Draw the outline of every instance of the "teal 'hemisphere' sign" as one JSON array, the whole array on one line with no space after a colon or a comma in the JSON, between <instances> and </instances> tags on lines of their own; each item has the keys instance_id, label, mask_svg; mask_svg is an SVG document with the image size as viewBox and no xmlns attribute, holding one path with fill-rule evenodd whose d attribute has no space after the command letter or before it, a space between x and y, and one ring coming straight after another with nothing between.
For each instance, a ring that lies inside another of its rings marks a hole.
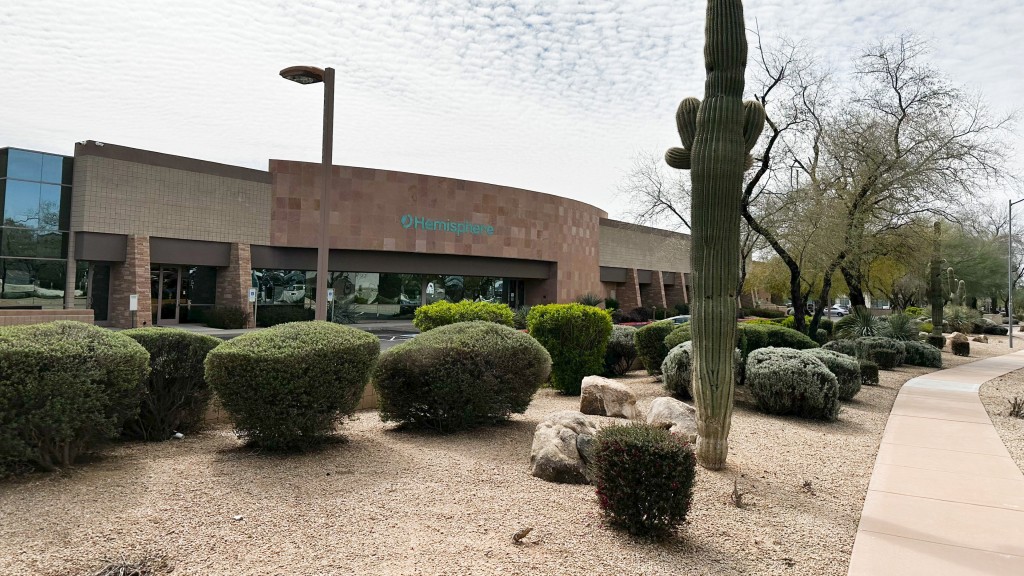
<instances>
[{"instance_id":1,"label":"teal 'hemisphere' sign","mask_svg":"<svg viewBox=\"0 0 1024 576\"><path fill-rule=\"evenodd\" d=\"M475 224L468 221L463 221L459 222L444 220L435 220L407 214L401 217L401 224L404 229L408 229L438 231L453 233L459 237L463 234L484 235L494 235L495 228L491 225L479 224Z\"/></svg>"}]
</instances>

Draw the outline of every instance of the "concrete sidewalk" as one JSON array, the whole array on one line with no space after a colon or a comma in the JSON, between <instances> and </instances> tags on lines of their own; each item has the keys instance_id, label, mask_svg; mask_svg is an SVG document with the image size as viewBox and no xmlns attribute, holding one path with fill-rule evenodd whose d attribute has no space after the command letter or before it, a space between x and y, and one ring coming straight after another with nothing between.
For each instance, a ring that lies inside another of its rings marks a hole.
<instances>
[{"instance_id":1,"label":"concrete sidewalk","mask_svg":"<svg viewBox=\"0 0 1024 576\"><path fill-rule=\"evenodd\" d=\"M1009 455L977 394L983 382L1024 367L1024 352L1017 352L914 378L901 388L887 423L868 490L848 572L849 576L923 576L1024 575L1024 475Z\"/></svg>"}]
</instances>

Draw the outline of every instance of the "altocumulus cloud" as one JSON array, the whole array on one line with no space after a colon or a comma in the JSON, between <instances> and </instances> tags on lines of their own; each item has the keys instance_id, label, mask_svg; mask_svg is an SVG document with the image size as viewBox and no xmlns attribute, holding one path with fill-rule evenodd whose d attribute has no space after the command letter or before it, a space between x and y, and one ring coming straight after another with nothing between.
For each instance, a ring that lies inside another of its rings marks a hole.
<instances>
[{"instance_id":1,"label":"altocumulus cloud","mask_svg":"<svg viewBox=\"0 0 1024 576\"><path fill-rule=\"evenodd\" d=\"M261 168L269 157L317 160L319 151L321 91L282 81L276 71L292 64L332 65L339 71L335 160L340 163L414 171L501 183L565 195L602 206L615 215L623 208L613 191L637 150L661 150L676 142L672 117L679 98L703 93L703 3L656 0L579 2L546 0L487 1L233 1L183 0L159 3L37 0L0 6L0 143L68 153L75 141L88 138ZM861 46L883 36L911 30L932 42L934 62L956 81L984 93L997 109L1008 109L1024 88L1016 68L1023 55L1019 47L1024 16L1014 0L898 2L880 0L746 1L747 21L769 39L783 34L806 40L841 71Z\"/></svg>"}]
</instances>

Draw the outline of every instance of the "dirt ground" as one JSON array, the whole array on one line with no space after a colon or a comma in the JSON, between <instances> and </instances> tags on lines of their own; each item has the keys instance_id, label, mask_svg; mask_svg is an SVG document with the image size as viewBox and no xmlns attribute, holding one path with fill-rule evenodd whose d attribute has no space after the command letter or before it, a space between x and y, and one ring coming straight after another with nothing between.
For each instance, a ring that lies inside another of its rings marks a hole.
<instances>
[{"instance_id":1,"label":"dirt ground","mask_svg":"<svg viewBox=\"0 0 1024 576\"><path fill-rule=\"evenodd\" d=\"M578 400L541 390L527 412L504 425L448 436L398 431L380 422L374 411L362 411L341 427L345 440L301 456L260 455L242 447L227 426L160 444L127 443L114 446L98 459L62 474L37 474L0 484L0 574L66 575L91 574L109 559L163 557L174 575L393 574L837 575L845 573L877 448L896 392L905 381L931 369L905 367L882 373L881 386L864 388L832 424L768 416L752 411L740 395L734 416L728 468L718 473L699 469L694 504L685 527L665 543L636 540L603 526L592 486L550 484L529 475L529 454L535 425L552 411L578 408ZM638 372L624 380L638 393L642 412L661 391L660 384ZM972 343L972 359L943 354L947 367L1008 351L995 339L988 345ZM525 527L534 528L522 545L513 544L511 535ZM730 502L735 480L744 493L742 509Z\"/></svg>"},{"instance_id":2,"label":"dirt ground","mask_svg":"<svg viewBox=\"0 0 1024 576\"><path fill-rule=\"evenodd\" d=\"M1024 472L1024 418L1014 416L1010 414L1011 405L1010 401L1016 399L1024 402L1024 370L1019 370L992 380L984 384L980 391L981 399L993 424L1012 457L1020 469Z\"/></svg>"}]
</instances>

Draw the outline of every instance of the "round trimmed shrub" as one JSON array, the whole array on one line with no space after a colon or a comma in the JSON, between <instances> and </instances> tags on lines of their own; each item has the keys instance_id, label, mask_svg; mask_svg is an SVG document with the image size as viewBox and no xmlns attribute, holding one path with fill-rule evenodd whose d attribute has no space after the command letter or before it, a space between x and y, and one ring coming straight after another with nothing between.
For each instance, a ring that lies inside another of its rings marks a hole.
<instances>
[{"instance_id":1,"label":"round trimmed shrub","mask_svg":"<svg viewBox=\"0 0 1024 576\"><path fill-rule=\"evenodd\" d=\"M1008 328L1004 326L993 325L987 326L983 329L983 334L1006 336L1008 333Z\"/></svg>"},{"instance_id":2,"label":"round trimmed shrub","mask_svg":"<svg viewBox=\"0 0 1024 576\"><path fill-rule=\"evenodd\" d=\"M892 370L896 368L898 364L898 355L896 351L882 348L876 348L868 351L865 358L873 362L882 370Z\"/></svg>"},{"instance_id":3,"label":"round trimmed shrub","mask_svg":"<svg viewBox=\"0 0 1024 576\"><path fill-rule=\"evenodd\" d=\"M692 371L692 341L688 341L671 349L663 362L661 369L666 390L676 397L684 400L693 398ZM737 386L742 385L743 375L743 368L738 348L734 353L734 379Z\"/></svg>"},{"instance_id":4,"label":"round trimmed shrub","mask_svg":"<svg viewBox=\"0 0 1024 576\"><path fill-rule=\"evenodd\" d=\"M868 360L860 360L859 363L862 384L868 386L879 385L879 367L875 362Z\"/></svg>"},{"instance_id":5,"label":"round trimmed shrub","mask_svg":"<svg viewBox=\"0 0 1024 576\"><path fill-rule=\"evenodd\" d=\"M753 351L746 360L746 384L760 411L770 414L783 415L795 415L800 417L833 420L838 416L838 380L821 360L798 350L770 347Z\"/></svg>"},{"instance_id":6,"label":"round trimmed shrub","mask_svg":"<svg viewBox=\"0 0 1024 576\"><path fill-rule=\"evenodd\" d=\"M737 326L738 342L737 346L745 359L752 352L759 349L771 347L778 348L786 348L800 350L816 348L820 346L806 335L796 330L777 325L741 323Z\"/></svg>"},{"instance_id":7,"label":"round trimmed shrub","mask_svg":"<svg viewBox=\"0 0 1024 576\"><path fill-rule=\"evenodd\" d=\"M61 321L43 324L0 328L0 471L30 465L49 470L73 465L77 457L119 434L123 423L137 413L143 382L149 372L149 355L146 349L130 338L109 330L78 322Z\"/></svg>"},{"instance_id":8,"label":"round trimmed shrub","mask_svg":"<svg viewBox=\"0 0 1024 576\"><path fill-rule=\"evenodd\" d=\"M930 334L927 338L927 343L932 346L939 350L943 349L945 345L946 339L944 335L934 335Z\"/></svg>"},{"instance_id":9,"label":"round trimmed shrub","mask_svg":"<svg viewBox=\"0 0 1024 576\"><path fill-rule=\"evenodd\" d=\"M664 343L667 350L670 350L681 344L690 340L691 336L690 323L686 322L675 326L669 334L669 335L665 337Z\"/></svg>"},{"instance_id":10,"label":"round trimmed shrub","mask_svg":"<svg viewBox=\"0 0 1024 576\"><path fill-rule=\"evenodd\" d=\"M323 321L282 324L228 340L210 352L205 362L206 379L233 420L237 435L251 444L271 450L301 449L319 443L332 433L338 417L353 413L360 400L379 353L379 339L368 332Z\"/></svg>"},{"instance_id":11,"label":"round trimmed shrub","mask_svg":"<svg viewBox=\"0 0 1024 576\"><path fill-rule=\"evenodd\" d=\"M855 341L846 339L840 339L831 341L823 345L822 349L828 350L840 353L848 356L855 357L857 356L857 347Z\"/></svg>"},{"instance_id":12,"label":"round trimmed shrub","mask_svg":"<svg viewBox=\"0 0 1024 576\"><path fill-rule=\"evenodd\" d=\"M954 355L966 357L970 355L970 343L967 341L951 341L951 350Z\"/></svg>"},{"instance_id":13,"label":"round trimmed shrub","mask_svg":"<svg viewBox=\"0 0 1024 576\"><path fill-rule=\"evenodd\" d=\"M928 344L917 341L907 341L903 343L906 351L906 356L905 363L910 365L917 366L940 368L942 367L942 359L940 350Z\"/></svg>"},{"instance_id":14,"label":"round trimmed shrub","mask_svg":"<svg viewBox=\"0 0 1024 576\"><path fill-rule=\"evenodd\" d=\"M875 351L880 350L892 351L895 355L895 362L892 367L898 366L903 364L906 358L906 347L904 342L885 337L873 336L856 338L857 354L859 358L875 361L883 369L891 369L886 367L890 360L879 361L874 357Z\"/></svg>"},{"instance_id":15,"label":"round trimmed shrub","mask_svg":"<svg viewBox=\"0 0 1024 576\"><path fill-rule=\"evenodd\" d=\"M455 303L445 300L441 300L436 302L418 307L414 313L413 325L423 333L438 327L460 322L475 321L486 321L496 323L510 327L514 325L514 313L508 305L481 301L477 302L465 300Z\"/></svg>"},{"instance_id":16,"label":"round trimmed shrub","mask_svg":"<svg viewBox=\"0 0 1024 576\"><path fill-rule=\"evenodd\" d=\"M657 375L661 373L661 366L668 352L665 341L676 326L672 321L658 321L638 329L634 336L638 355L649 375Z\"/></svg>"},{"instance_id":17,"label":"round trimmed shrub","mask_svg":"<svg viewBox=\"0 0 1024 576\"><path fill-rule=\"evenodd\" d=\"M130 337L149 351L150 372L137 416L127 422L124 427L125 436L148 441L169 439L175 432L188 432L196 430L200 427L212 393L205 379L204 362L207 354L221 343L220 339L179 329L149 327L122 331L123 335Z\"/></svg>"},{"instance_id":18,"label":"round trimmed shrub","mask_svg":"<svg viewBox=\"0 0 1024 576\"><path fill-rule=\"evenodd\" d=\"M431 330L384 352L373 374L373 383L379 397L381 420L446 432L468 429L504 419L513 413L523 413L551 370L551 359L547 351L533 338L515 329L488 322L478 321L453 324Z\"/></svg>"},{"instance_id":19,"label":"round trimmed shrub","mask_svg":"<svg viewBox=\"0 0 1024 576\"><path fill-rule=\"evenodd\" d=\"M603 373L605 353L612 326L610 315L606 311L599 308L577 304L550 304L532 307L528 316L529 332L549 353L552 361L552 386L565 395L579 395L583 377Z\"/></svg>"},{"instance_id":20,"label":"round trimmed shrub","mask_svg":"<svg viewBox=\"0 0 1024 576\"><path fill-rule=\"evenodd\" d=\"M837 379L838 389L838 399L846 401L851 400L860 390L862 384L860 366L856 359L847 355L833 351L819 348L806 350L803 352L820 360Z\"/></svg>"},{"instance_id":21,"label":"round trimmed shrub","mask_svg":"<svg viewBox=\"0 0 1024 576\"><path fill-rule=\"evenodd\" d=\"M605 355L605 368L604 373L611 376L621 376L627 373L638 356L634 336L637 329L630 326L613 326L608 342Z\"/></svg>"},{"instance_id":22,"label":"round trimmed shrub","mask_svg":"<svg viewBox=\"0 0 1024 576\"><path fill-rule=\"evenodd\" d=\"M665 536L685 521L693 496L693 488L696 471L696 459L692 448L682 436L644 424L606 427L597 433L593 466L595 477L594 482L600 506L610 524L635 535L654 536Z\"/></svg>"}]
</instances>

